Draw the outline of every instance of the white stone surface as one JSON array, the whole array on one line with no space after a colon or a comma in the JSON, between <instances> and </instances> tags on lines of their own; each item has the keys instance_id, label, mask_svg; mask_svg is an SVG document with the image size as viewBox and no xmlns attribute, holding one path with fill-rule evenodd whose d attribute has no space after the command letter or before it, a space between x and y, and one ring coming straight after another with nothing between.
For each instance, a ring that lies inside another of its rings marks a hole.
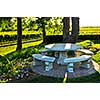
<instances>
[{"instance_id":1,"label":"white stone surface","mask_svg":"<svg viewBox=\"0 0 100 100\"><path fill-rule=\"evenodd\" d=\"M80 62L85 61L90 59L92 57L89 55L82 55L82 56L70 58L66 58L64 59L64 63L76 62Z\"/></svg>"},{"instance_id":2,"label":"white stone surface","mask_svg":"<svg viewBox=\"0 0 100 100\"><path fill-rule=\"evenodd\" d=\"M66 45L65 43L65 48L63 49L71 49L72 45L73 44L68 43Z\"/></svg>"},{"instance_id":3,"label":"white stone surface","mask_svg":"<svg viewBox=\"0 0 100 100\"><path fill-rule=\"evenodd\" d=\"M81 46L77 44L65 43L56 43L54 44L50 44L45 46L46 49L53 51L66 51L73 50L74 51L78 49L83 48Z\"/></svg>"},{"instance_id":4,"label":"white stone surface","mask_svg":"<svg viewBox=\"0 0 100 100\"><path fill-rule=\"evenodd\" d=\"M57 43L53 44L50 44L45 46L45 48L52 51L56 51L59 52L59 55L57 63L59 64L63 64L64 57L65 58L67 58L68 57L67 52L68 51L73 51L71 50L76 51L78 49L83 48L79 45L70 43Z\"/></svg>"},{"instance_id":5,"label":"white stone surface","mask_svg":"<svg viewBox=\"0 0 100 100\"><path fill-rule=\"evenodd\" d=\"M89 54L94 54L92 51L84 49L79 49L76 51L84 52L82 53Z\"/></svg>"},{"instance_id":6,"label":"white stone surface","mask_svg":"<svg viewBox=\"0 0 100 100\"><path fill-rule=\"evenodd\" d=\"M38 60L44 61L53 62L55 61L55 58L53 57L46 56L39 54L33 54L32 57Z\"/></svg>"}]
</instances>

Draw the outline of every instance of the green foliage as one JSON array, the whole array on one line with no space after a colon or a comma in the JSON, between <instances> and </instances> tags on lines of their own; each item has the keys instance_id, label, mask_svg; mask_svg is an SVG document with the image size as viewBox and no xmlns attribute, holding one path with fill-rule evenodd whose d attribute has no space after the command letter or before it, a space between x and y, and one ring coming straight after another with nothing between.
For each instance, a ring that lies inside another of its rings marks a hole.
<instances>
[{"instance_id":1,"label":"green foliage","mask_svg":"<svg viewBox=\"0 0 100 100\"><path fill-rule=\"evenodd\" d=\"M94 44L91 46L97 50L95 51L100 50L100 44Z\"/></svg>"},{"instance_id":2,"label":"green foliage","mask_svg":"<svg viewBox=\"0 0 100 100\"><path fill-rule=\"evenodd\" d=\"M0 31L12 31L17 29L16 26L17 23L16 22L15 18L9 17L0 17Z\"/></svg>"},{"instance_id":3,"label":"green foliage","mask_svg":"<svg viewBox=\"0 0 100 100\"><path fill-rule=\"evenodd\" d=\"M22 30L25 31L38 31L38 33L41 33L42 31L42 24L45 24L46 28L46 31L47 35L56 34L56 35L60 34L61 35L62 33L63 25L62 21L63 17L22 17ZM6 31L16 31L17 29L17 18L11 17L0 17L0 30L1 32ZM87 35L100 34L100 27L80 27L80 35ZM70 29L71 31L71 26Z\"/></svg>"},{"instance_id":4,"label":"green foliage","mask_svg":"<svg viewBox=\"0 0 100 100\"><path fill-rule=\"evenodd\" d=\"M38 18L34 17L22 17L22 30L25 31L34 31L40 33L42 32L42 24L45 25L47 35L50 34L48 35L55 34L53 35L58 34L62 34L62 17L36 17ZM6 31L16 31L17 29L17 18L11 17L13 18L9 18L8 16L8 20L6 17L4 18L1 17L0 20L1 18L0 29L1 32Z\"/></svg>"},{"instance_id":5,"label":"green foliage","mask_svg":"<svg viewBox=\"0 0 100 100\"><path fill-rule=\"evenodd\" d=\"M100 50L100 44L94 44L94 42L90 40L86 40L84 41L76 44L82 45L81 46L85 49L86 49L90 50L95 53Z\"/></svg>"},{"instance_id":6,"label":"green foliage","mask_svg":"<svg viewBox=\"0 0 100 100\"><path fill-rule=\"evenodd\" d=\"M0 25L0 31L16 31L17 29L17 18L11 17L0 17L1 22ZM26 30L25 29L29 30L33 30L35 25L36 25L36 22L35 17L22 17L22 30Z\"/></svg>"},{"instance_id":7,"label":"green foliage","mask_svg":"<svg viewBox=\"0 0 100 100\"><path fill-rule=\"evenodd\" d=\"M80 44L84 49L90 49L93 44L94 43L90 40L86 40L84 41L76 44Z\"/></svg>"},{"instance_id":8,"label":"green foliage","mask_svg":"<svg viewBox=\"0 0 100 100\"><path fill-rule=\"evenodd\" d=\"M22 49L18 51L13 52L4 56L0 58L0 73L2 73L2 78L6 80L8 78L12 78L15 74L16 76L16 74L20 68L24 67L23 62L24 59L26 59L25 65L26 65L30 62L31 64L32 60L32 54L37 53L39 53L38 49L39 50L41 47L42 49L44 45L40 45L42 46L36 46L32 47L34 46L31 47Z\"/></svg>"},{"instance_id":9,"label":"green foliage","mask_svg":"<svg viewBox=\"0 0 100 100\"><path fill-rule=\"evenodd\" d=\"M100 64L100 49L95 55L94 54L92 58L99 64Z\"/></svg>"},{"instance_id":10,"label":"green foliage","mask_svg":"<svg viewBox=\"0 0 100 100\"><path fill-rule=\"evenodd\" d=\"M54 18L50 19L50 22L49 20L46 28L46 31L47 35L61 35L62 33L63 25L62 21L62 17L52 17Z\"/></svg>"},{"instance_id":11,"label":"green foliage","mask_svg":"<svg viewBox=\"0 0 100 100\"><path fill-rule=\"evenodd\" d=\"M45 25L46 35L55 35L60 34L61 36L62 32L62 17L40 17L42 18L38 17L36 21L36 22L38 26L37 30L42 30L42 28L43 26L41 25Z\"/></svg>"}]
</instances>

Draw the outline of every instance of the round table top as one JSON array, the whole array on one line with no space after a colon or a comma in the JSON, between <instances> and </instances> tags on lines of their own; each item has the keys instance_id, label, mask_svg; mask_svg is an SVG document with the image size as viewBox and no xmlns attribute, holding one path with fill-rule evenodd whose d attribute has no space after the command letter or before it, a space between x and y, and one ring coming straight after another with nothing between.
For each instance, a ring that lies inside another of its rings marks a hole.
<instances>
[{"instance_id":1,"label":"round table top","mask_svg":"<svg viewBox=\"0 0 100 100\"><path fill-rule=\"evenodd\" d=\"M55 44L50 44L45 46L46 49L53 51L76 51L78 49L83 48L81 46L77 44L67 43L53 43Z\"/></svg>"}]
</instances>

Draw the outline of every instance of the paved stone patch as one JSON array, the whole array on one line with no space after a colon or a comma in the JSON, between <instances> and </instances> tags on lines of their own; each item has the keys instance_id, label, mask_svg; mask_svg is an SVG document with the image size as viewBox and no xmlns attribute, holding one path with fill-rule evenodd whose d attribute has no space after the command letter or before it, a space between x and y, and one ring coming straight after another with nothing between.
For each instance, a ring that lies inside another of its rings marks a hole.
<instances>
[{"instance_id":1,"label":"paved stone patch","mask_svg":"<svg viewBox=\"0 0 100 100\"><path fill-rule=\"evenodd\" d=\"M43 64L42 64L39 66L34 66L32 67L32 71L38 74L46 76L55 77L60 78L64 78L65 74L67 70L67 66L63 65L64 66L60 65L58 65L55 61L54 66L54 68L49 71L45 71L44 68ZM79 65L79 62L77 65L77 62L74 67L75 67L74 70L74 72L73 73L69 73L68 71L68 78L72 78L77 77L87 76L91 74L95 73L98 68L99 67L100 67L96 62L92 61L91 60L90 65L91 67L89 69L83 68ZM77 66L78 65L78 68Z\"/></svg>"}]
</instances>

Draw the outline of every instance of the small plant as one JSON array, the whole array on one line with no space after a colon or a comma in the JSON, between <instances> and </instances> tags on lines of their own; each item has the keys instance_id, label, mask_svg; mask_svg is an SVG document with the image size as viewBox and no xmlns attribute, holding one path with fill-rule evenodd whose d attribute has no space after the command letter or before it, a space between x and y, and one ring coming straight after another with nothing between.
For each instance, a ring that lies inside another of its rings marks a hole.
<instances>
[{"instance_id":1,"label":"small plant","mask_svg":"<svg viewBox=\"0 0 100 100\"><path fill-rule=\"evenodd\" d=\"M100 49L96 54L92 56L93 60L95 60L99 65L100 63Z\"/></svg>"},{"instance_id":2,"label":"small plant","mask_svg":"<svg viewBox=\"0 0 100 100\"><path fill-rule=\"evenodd\" d=\"M98 70L98 71L100 75L100 67Z\"/></svg>"},{"instance_id":3,"label":"small plant","mask_svg":"<svg viewBox=\"0 0 100 100\"><path fill-rule=\"evenodd\" d=\"M66 71L65 76L63 80L63 83L66 83L68 79L68 75Z\"/></svg>"},{"instance_id":4,"label":"small plant","mask_svg":"<svg viewBox=\"0 0 100 100\"><path fill-rule=\"evenodd\" d=\"M91 47L94 43L90 40L85 40L85 41L78 43L76 43L80 45L85 49L90 49Z\"/></svg>"},{"instance_id":5,"label":"small plant","mask_svg":"<svg viewBox=\"0 0 100 100\"><path fill-rule=\"evenodd\" d=\"M7 56L2 56L0 59L0 71L2 75L1 74L1 78L3 81L4 82L10 81L8 80L11 79L15 76L18 75L20 76L18 73L20 73L20 71L18 71L22 68L23 69L26 67L30 66L32 61L32 54L35 53L39 53L39 49L43 48L44 45L41 45L37 46L33 46L28 48L24 48L18 51L13 52L6 55ZM22 77L26 76L24 75L28 76L28 73L26 73L27 71L23 74L21 74L21 76Z\"/></svg>"}]
</instances>

